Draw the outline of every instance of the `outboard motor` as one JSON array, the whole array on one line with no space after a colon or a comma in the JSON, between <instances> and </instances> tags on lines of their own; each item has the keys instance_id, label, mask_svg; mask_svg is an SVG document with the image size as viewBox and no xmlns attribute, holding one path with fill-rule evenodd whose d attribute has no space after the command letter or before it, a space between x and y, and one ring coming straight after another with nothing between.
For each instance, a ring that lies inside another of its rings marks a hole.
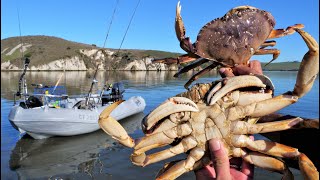
<instances>
[{"instance_id":1,"label":"outboard motor","mask_svg":"<svg viewBox=\"0 0 320 180\"><path fill-rule=\"evenodd\" d=\"M116 82L118 83L114 83L111 87L110 85L111 91L111 93L109 94L103 94L102 97L102 105L103 105L107 104L111 102L115 102L123 99L123 94L125 91L123 83L119 82Z\"/></svg>"},{"instance_id":2,"label":"outboard motor","mask_svg":"<svg viewBox=\"0 0 320 180\"><path fill-rule=\"evenodd\" d=\"M33 96L29 96L26 102L26 106L29 108L32 108L39 107L43 106L43 104L38 97Z\"/></svg>"}]
</instances>

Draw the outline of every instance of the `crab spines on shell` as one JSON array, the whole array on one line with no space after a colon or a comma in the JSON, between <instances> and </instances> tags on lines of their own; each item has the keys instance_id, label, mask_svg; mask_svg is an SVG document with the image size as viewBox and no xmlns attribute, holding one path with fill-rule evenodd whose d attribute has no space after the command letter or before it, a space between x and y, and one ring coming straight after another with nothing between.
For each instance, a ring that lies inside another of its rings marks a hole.
<instances>
[{"instance_id":1,"label":"crab spines on shell","mask_svg":"<svg viewBox=\"0 0 320 180\"><path fill-rule=\"evenodd\" d=\"M135 144L133 139L128 135L126 131L117 120L110 116L111 112L121 103L124 101L122 100L121 100L114 103L109 106L100 114L98 122L102 130L111 136L122 144L128 147L134 147Z\"/></svg>"},{"instance_id":2,"label":"crab spines on shell","mask_svg":"<svg viewBox=\"0 0 320 180\"><path fill-rule=\"evenodd\" d=\"M227 12L225 16L230 16L239 11L239 10L252 9L253 10L258 9L252 6L244 5L246 6L240 6L233 8Z\"/></svg>"},{"instance_id":3,"label":"crab spines on shell","mask_svg":"<svg viewBox=\"0 0 320 180\"><path fill-rule=\"evenodd\" d=\"M273 90L273 85L270 79L265 76L261 75L244 75L242 76L238 76L227 78L224 79L220 82L214 87L212 89L209 93L207 98L207 102L209 105L213 105L215 103L224 96L230 92L237 89L241 88L250 87L254 87L267 88Z\"/></svg>"},{"instance_id":4,"label":"crab spines on shell","mask_svg":"<svg viewBox=\"0 0 320 180\"><path fill-rule=\"evenodd\" d=\"M142 122L142 129L145 131L149 130L158 122L165 117L170 115L174 113L187 111L195 112L199 111L199 110L196 104L191 100L187 98L183 97L172 97L167 100L158 107L152 111L149 115L144 118Z\"/></svg>"}]
</instances>

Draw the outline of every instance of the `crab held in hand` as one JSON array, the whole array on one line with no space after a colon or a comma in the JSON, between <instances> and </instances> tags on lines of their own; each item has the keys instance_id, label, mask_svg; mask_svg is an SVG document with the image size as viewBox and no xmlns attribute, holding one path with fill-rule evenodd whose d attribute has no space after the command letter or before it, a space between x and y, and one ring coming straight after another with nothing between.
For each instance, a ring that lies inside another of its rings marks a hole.
<instances>
[{"instance_id":1,"label":"crab held in hand","mask_svg":"<svg viewBox=\"0 0 320 180\"><path fill-rule=\"evenodd\" d=\"M180 42L180 47L187 52L187 54L174 58L157 59L153 60L154 63L179 64L195 61L181 69L174 76L176 77L183 73L184 73L205 63L209 63L206 68L192 76L185 85L186 89L193 81L197 79L203 74L209 71L219 65L225 67L233 67L239 65L248 65L250 58L254 55L259 55L272 54L273 58L270 62L274 60L279 56L280 52L278 49L266 49L266 47L275 46L276 42L274 41L266 41L269 39L278 38L295 33L294 28L302 29L305 26L301 24L296 24L285 29L273 29L275 25L274 17L269 12L250 6L241 6L233 8L222 17L212 20L202 27L198 34L196 42L192 44L189 38L185 36L185 28L181 16L181 9L180 2L178 2L176 10L175 29L177 37Z\"/></svg>"},{"instance_id":2,"label":"crab held in hand","mask_svg":"<svg viewBox=\"0 0 320 180\"><path fill-rule=\"evenodd\" d=\"M133 140L119 123L110 116L110 112L121 102L115 103L101 113L99 120L100 127L107 133L124 145L135 149L130 158L134 164L142 166L161 161L185 152L188 154L186 159L169 163L158 173L157 179L174 179L187 172L203 167L210 162L210 157L208 152L207 141L215 137L222 141L230 157L240 157L244 160L256 166L283 174L285 178L292 178L292 174L285 163L280 158L298 159L300 170L306 179L319 179L319 173L314 165L307 156L295 148L267 140L253 140L248 137L253 134L272 132L298 128L319 128L319 120L304 119L297 117L281 121L276 121L264 123L259 122L259 118L273 113L295 102L311 89L319 70L318 44L309 34L301 30L297 29L309 48L302 61L294 89L279 96L273 97L273 86L270 79L262 75L250 75L231 77L212 83L194 85L190 90L168 99L143 119L142 126L145 136L137 140ZM146 156L148 150L169 145L167 149Z\"/></svg>"}]
</instances>

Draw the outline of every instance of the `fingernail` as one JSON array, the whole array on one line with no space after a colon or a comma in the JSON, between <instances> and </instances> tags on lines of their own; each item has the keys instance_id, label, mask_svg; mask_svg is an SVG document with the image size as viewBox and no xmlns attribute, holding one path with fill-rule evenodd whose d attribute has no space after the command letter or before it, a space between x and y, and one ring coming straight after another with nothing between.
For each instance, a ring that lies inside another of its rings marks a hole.
<instances>
[{"instance_id":1,"label":"fingernail","mask_svg":"<svg viewBox=\"0 0 320 180\"><path fill-rule=\"evenodd\" d=\"M216 139L214 139L211 141L211 145L212 149L210 150L216 151L220 150L221 146L220 141Z\"/></svg>"}]
</instances>

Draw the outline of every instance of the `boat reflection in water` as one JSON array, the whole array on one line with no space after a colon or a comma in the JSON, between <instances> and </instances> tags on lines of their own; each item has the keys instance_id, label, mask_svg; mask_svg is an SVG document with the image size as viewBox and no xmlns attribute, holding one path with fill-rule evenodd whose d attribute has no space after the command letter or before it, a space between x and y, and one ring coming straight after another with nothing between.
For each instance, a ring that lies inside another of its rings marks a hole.
<instances>
[{"instance_id":1,"label":"boat reflection in water","mask_svg":"<svg viewBox=\"0 0 320 180\"><path fill-rule=\"evenodd\" d=\"M101 130L97 131L92 133L82 135L67 137L53 137L48 139L36 140L27 135L20 139L17 143L10 157L9 165L11 170L15 171L18 175L19 179L29 179L57 177L86 177L86 179L94 176L100 178L108 176L110 175L102 171L104 170L106 165L103 161L109 162L100 155L106 149L109 151L113 151L117 148L123 149L121 145L117 144L113 139ZM140 123L144 116L143 112L121 120L121 123L130 135L138 129L140 128ZM129 160L128 156L125 157Z\"/></svg>"}]
</instances>

